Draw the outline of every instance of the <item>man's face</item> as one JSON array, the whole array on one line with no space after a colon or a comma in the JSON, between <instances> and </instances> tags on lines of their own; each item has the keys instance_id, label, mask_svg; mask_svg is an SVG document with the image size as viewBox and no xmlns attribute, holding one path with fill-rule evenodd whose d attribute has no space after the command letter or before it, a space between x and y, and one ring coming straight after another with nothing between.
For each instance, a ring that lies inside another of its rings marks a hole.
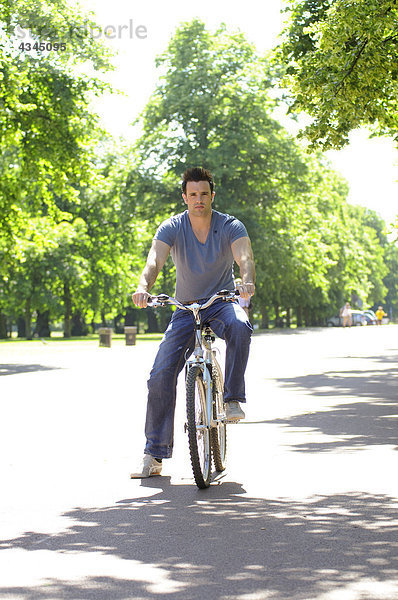
<instances>
[{"instance_id":1,"label":"man's face","mask_svg":"<svg viewBox=\"0 0 398 600\"><path fill-rule=\"evenodd\" d=\"M211 212L211 205L213 201L215 193L211 193L210 185L208 181L188 181L186 188L186 193L182 194L184 201L187 205L189 214L193 216L208 216Z\"/></svg>"}]
</instances>

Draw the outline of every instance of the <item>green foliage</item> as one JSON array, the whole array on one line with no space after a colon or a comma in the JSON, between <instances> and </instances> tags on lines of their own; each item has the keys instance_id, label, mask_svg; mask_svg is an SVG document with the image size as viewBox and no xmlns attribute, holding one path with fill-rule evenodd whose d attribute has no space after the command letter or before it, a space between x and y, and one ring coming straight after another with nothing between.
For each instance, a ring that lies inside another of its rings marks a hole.
<instances>
[{"instance_id":1,"label":"green foliage","mask_svg":"<svg viewBox=\"0 0 398 600\"><path fill-rule=\"evenodd\" d=\"M386 267L386 273L383 282L388 291L385 297L385 307L388 311L389 317L391 313L395 316L398 312L398 246L396 241L388 244L385 249L385 254L384 258ZM375 304L379 304L384 301L382 295L375 299Z\"/></svg>"},{"instance_id":2,"label":"green foliage","mask_svg":"<svg viewBox=\"0 0 398 600\"><path fill-rule=\"evenodd\" d=\"M22 313L27 317L27 312L50 310L53 319L65 318L65 329L70 328L70 321L73 314L87 315L90 320L100 315L104 318L122 310L130 304L129 295L137 283L144 264L144 258L151 239L152 226L146 221L139 221L131 216L125 208L122 196L127 175L126 168L128 152L117 155L108 152L96 165L96 182L89 188L77 189L79 202L68 205L69 212L63 212L59 224L47 216L28 219L19 233L14 248L12 266L0 286L0 299L7 314L15 318Z\"/></svg>"},{"instance_id":3,"label":"green foliage","mask_svg":"<svg viewBox=\"0 0 398 600\"><path fill-rule=\"evenodd\" d=\"M129 294L138 281L145 263L144 258L150 245L154 226L147 220L140 220L135 217L129 195L125 193L129 166L133 156L128 149L120 148L107 153L96 166L96 182L90 189L84 188L80 191L80 203L75 212L86 222L88 239L87 255L90 266L89 270L91 279L86 302L94 313L102 312L107 313L122 310L128 303Z\"/></svg>"},{"instance_id":4,"label":"green foliage","mask_svg":"<svg viewBox=\"0 0 398 600\"><path fill-rule=\"evenodd\" d=\"M109 51L92 35L95 25L91 18L70 7L64 0L4 1L0 2L2 18L0 29L0 247L2 260L0 266L0 306L14 316L24 312L28 322L32 312L51 308L52 316L58 318L63 310L69 323L72 311L87 311L90 299L94 311L99 307L95 300L97 294L114 296L126 290L124 272L131 273L126 255L121 258L123 240L108 237L109 242L105 252L98 258L98 248L109 229L105 224L100 235L94 230L96 215L89 219L90 207L83 202L94 194L97 200L100 192L94 185L98 169L95 156L104 136L97 123L97 117L89 107L91 99L109 87L102 82L98 72L112 68ZM64 43L63 50L51 51L35 49L35 43ZM26 38L28 30L32 39Z\"/></svg>"},{"instance_id":5,"label":"green foliage","mask_svg":"<svg viewBox=\"0 0 398 600\"><path fill-rule=\"evenodd\" d=\"M368 305L388 299L391 306L397 306L396 247L388 244L383 223L375 213L347 205L347 184L329 168L320 155L309 157L272 116L275 104L271 88L275 74L266 57L259 57L241 33L228 33L224 26L212 35L198 19L180 26L158 63L161 79L141 118L143 134L134 147L111 142L100 131L88 104L90 94L104 89L99 79L78 74L76 68L90 61L94 70L108 67L106 52L87 35L81 45L72 39L69 56L19 56L2 41L1 99L0 182L1 221L0 226L0 312L14 318L24 314L30 336L31 314L49 311L53 320L64 318L66 335L70 335L72 318L105 320L120 314L131 304L130 293L137 284L157 225L172 214L184 210L179 183L184 168L198 164L212 169L216 184L215 209L235 215L245 223L253 244L257 273L255 311L263 317L294 309L312 325L338 310L345 298L358 297ZM34 4L37 14L45 13L48 27L67 27L86 20L59 1L49 13L44 1ZM295 36L300 37L300 28L314 25L328 13L329 2L311 3ZM175 267L167 260L153 291L174 292ZM16 2L19 14L9 10L2 30L13 33L27 4ZM298 61L316 48L317 38L306 38L294 57ZM28 11L29 23L38 36L41 20Z\"/></svg>"},{"instance_id":6,"label":"green foliage","mask_svg":"<svg viewBox=\"0 0 398 600\"><path fill-rule=\"evenodd\" d=\"M270 83L270 73L266 73L267 63L256 56L254 50L241 34L228 34L223 26L211 36L202 22L195 20L179 28L168 49L158 60L162 80L144 112L142 122L144 133L137 146L137 153L141 158L139 165L150 177L151 186L156 181L162 184L164 192L156 207L163 201L163 208L175 210L181 205L176 199L180 194L175 182L188 165L199 164L210 167L220 185L220 192L217 196L217 205L223 210L230 202L230 194L235 193L235 203L243 196L237 188L241 180L247 197L249 180L253 184L266 176L276 158L269 153L272 140L278 137L280 126L267 115L272 103L267 93ZM279 157L284 157L281 150Z\"/></svg>"},{"instance_id":7,"label":"green foliage","mask_svg":"<svg viewBox=\"0 0 398 600\"><path fill-rule=\"evenodd\" d=\"M320 156L308 157L272 117L274 104L270 92L273 73L266 58L258 56L241 34L229 34L223 27L212 35L199 20L181 26L166 51L158 60L160 83L142 115L143 136L136 145L134 166L126 185L126 199L141 217L156 214L156 224L173 213L184 210L177 184L183 170L188 166L200 164L212 170L216 184L215 209L233 214L243 220L251 237L256 261L257 283L254 305L263 314L276 308L295 308L315 314L318 322L337 309L344 298L353 296L369 302L386 291L382 282L385 271L382 261L384 240L383 226L374 214L351 210L347 204L348 185L327 167ZM318 16L328 7L313 4ZM159 290L164 283L161 278L155 290Z\"/></svg>"},{"instance_id":8,"label":"green foliage","mask_svg":"<svg viewBox=\"0 0 398 600\"><path fill-rule=\"evenodd\" d=\"M159 222L173 212L179 212L184 208L177 183L184 169L189 165L201 164L212 169L216 182L216 209L231 213L244 220L251 234L259 221L259 214L287 195L297 195L301 186L301 177L306 171L306 167L295 144L271 116L274 103L269 94L272 75L268 62L257 55L241 34L229 34L223 26L211 36L202 22L195 20L180 27L167 50L158 60L162 80L143 113L142 124L144 134L137 144L137 160L129 179L130 198L135 200L135 208L141 215L156 214ZM252 235L255 248L261 244L261 236Z\"/></svg>"},{"instance_id":9,"label":"green foliage","mask_svg":"<svg viewBox=\"0 0 398 600\"><path fill-rule=\"evenodd\" d=\"M397 94L398 90L397 49L398 6L394 0L325 0L318 2L311 0L289 1L286 9L290 16L282 43L278 50L278 59L287 65L284 83L290 90L293 96L292 111L306 111L314 120L303 132L310 142L311 148L339 148L347 143L349 131L364 125L371 126L376 133L391 135L397 140Z\"/></svg>"},{"instance_id":10,"label":"green foliage","mask_svg":"<svg viewBox=\"0 0 398 600\"><path fill-rule=\"evenodd\" d=\"M90 37L88 28L90 21L62 0L50 1L2 0L0 4L2 19L0 23L0 247L3 253L0 270L7 268L15 239L27 216L41 214L51 217L55 222L60 219L60 204L66 197L71 202L77 202L76 185L88 185L91 179L93 148L100 134L96 117L88 108L92 95L101 93L106 87L95 75L84 75L83 70L110 69L108 53L101 44ZM34 41L65 42L65 49L60 51L33 50ZM28 28L33 38L31 51L21 49L20 45Z\"/></svg>"}]
</instances>

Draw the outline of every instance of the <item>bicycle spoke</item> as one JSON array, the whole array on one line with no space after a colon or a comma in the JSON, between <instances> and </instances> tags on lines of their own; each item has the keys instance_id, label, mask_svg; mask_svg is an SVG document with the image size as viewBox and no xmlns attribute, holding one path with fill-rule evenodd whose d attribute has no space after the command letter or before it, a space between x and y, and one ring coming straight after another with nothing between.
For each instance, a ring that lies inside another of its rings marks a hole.
<instances>
[{"instance_id":1,"label":"bicycle spoke","mask_svg":"<svg viewBox=\"0 0 398 600\"><path fill-rule=\"evenodd\" d=\"M227 441L226 432L226 422L218 422L216 427L213 427L211 431L211 437L213 456L215 467L218 472L225 470L226 458L226 445ZM223 378L221 369L215 357L213 360L213 391L215 403L216 418L220 418L225 415L223 397Z\"/></svg>"},{"instance_id":2,"label":"bicycle spoke","mask_svg":"<svg viewBox=\"0 0 398 600\"><path fill-rule=\"evenodd\" d=\"M191 367L188 373L186 385L187 397L187 413L189 444L192 468L195 480L199 488L204 488L210 486L211 468L211 455L210 432L206 425L206 399L202 376L202 370L198 367Z\"/></svg>"}]
</instances>

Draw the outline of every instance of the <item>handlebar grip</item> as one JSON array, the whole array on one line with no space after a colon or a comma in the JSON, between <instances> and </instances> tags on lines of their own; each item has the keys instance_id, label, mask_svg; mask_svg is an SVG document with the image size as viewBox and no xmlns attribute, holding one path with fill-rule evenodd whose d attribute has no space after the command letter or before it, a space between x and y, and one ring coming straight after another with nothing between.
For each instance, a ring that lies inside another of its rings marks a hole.
<instances>
[{"instance_id":1,"label":"handlebar grip","mask_svg":"<svg viewBox=\"0 0 398 600\"><path fill-rule=\"evenodd\" d=\"M222 296L227 296L233 293L238 296L240 295L238 290L228 290L224 289L217 292L217 295Z\"/></svg>"},{"instance_id":2,"label":"handlebar grip","mask_svg":"<svg viewBox=\"0 0 398 600\"><path fill-rule=\"evenodd\" d=\"M156 297L159 302L167 302L169 300L169 296L166 294L161 294Z\"/></svg>"},{"instance_id":3,"label":"handlebar grip","mask_svg":"<svg viewBox=\"0 0 398 600\"><path fill-rule=\"evenodd\" d=\"M152 302L158 302L162 304L165 303L167 303L170 297L168 295L164 294L161 294L157 296L149 296L147 300L147 305L150 305L154 303Z\"/></svg>"}]
</instances>

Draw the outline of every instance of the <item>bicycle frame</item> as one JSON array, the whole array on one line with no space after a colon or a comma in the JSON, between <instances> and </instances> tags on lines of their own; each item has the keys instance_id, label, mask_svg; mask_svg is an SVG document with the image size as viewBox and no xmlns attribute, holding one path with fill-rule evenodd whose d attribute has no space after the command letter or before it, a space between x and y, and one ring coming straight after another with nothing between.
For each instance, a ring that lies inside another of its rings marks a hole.
<instances>
[{"instance_id":1,"label":"bicycle frame","mask_svg":"<svg viewBox=\"0 0 398 600\"><path fill-rule=\"evenodd\" d=\"M215 338L211 334L210 326L206 325L206 329L204 333L202 332L200 314L201 305L194 303L190 308L194 315L195 321L195 345L193 353L193 358L187 360L186 363L187 370L193 366L197 366L201 369L206 395L206 428L209 429L215 426L218 419L214 419L213 409L212 411L213 399L212 377L213 359L213 353L211 343Z\"/></svg>"},{"instance_id":2,"label":"bicycle frame","mask_svg":"<svg viewBox=\"0 0 398 600\"><path fill-rule=\"evenodd\" d=\"M195 344L192 358L185 361L186 373L191 366L197 366L201 369L206 393L206 422L204 426L207 430L215 426L220 422L225 421L225 416L223 419L219 414L214 415L212 408L213 404L212 374L213 362L213 351L211 343L215 339L212 335L210 326L205 324L206 329L203 334L201 324L200 311L209 306L217 299L221 298L225 301L235 299L238 294L238 291L222 290L211 297L208 301L203 304L195 303L184 305L177 300L164 294L159 295L151 298L150 305L155 306L164 306L167 304L172 304L184 310L190 310L193 314L195 321Z\"/></svg>"}]
</instances>

